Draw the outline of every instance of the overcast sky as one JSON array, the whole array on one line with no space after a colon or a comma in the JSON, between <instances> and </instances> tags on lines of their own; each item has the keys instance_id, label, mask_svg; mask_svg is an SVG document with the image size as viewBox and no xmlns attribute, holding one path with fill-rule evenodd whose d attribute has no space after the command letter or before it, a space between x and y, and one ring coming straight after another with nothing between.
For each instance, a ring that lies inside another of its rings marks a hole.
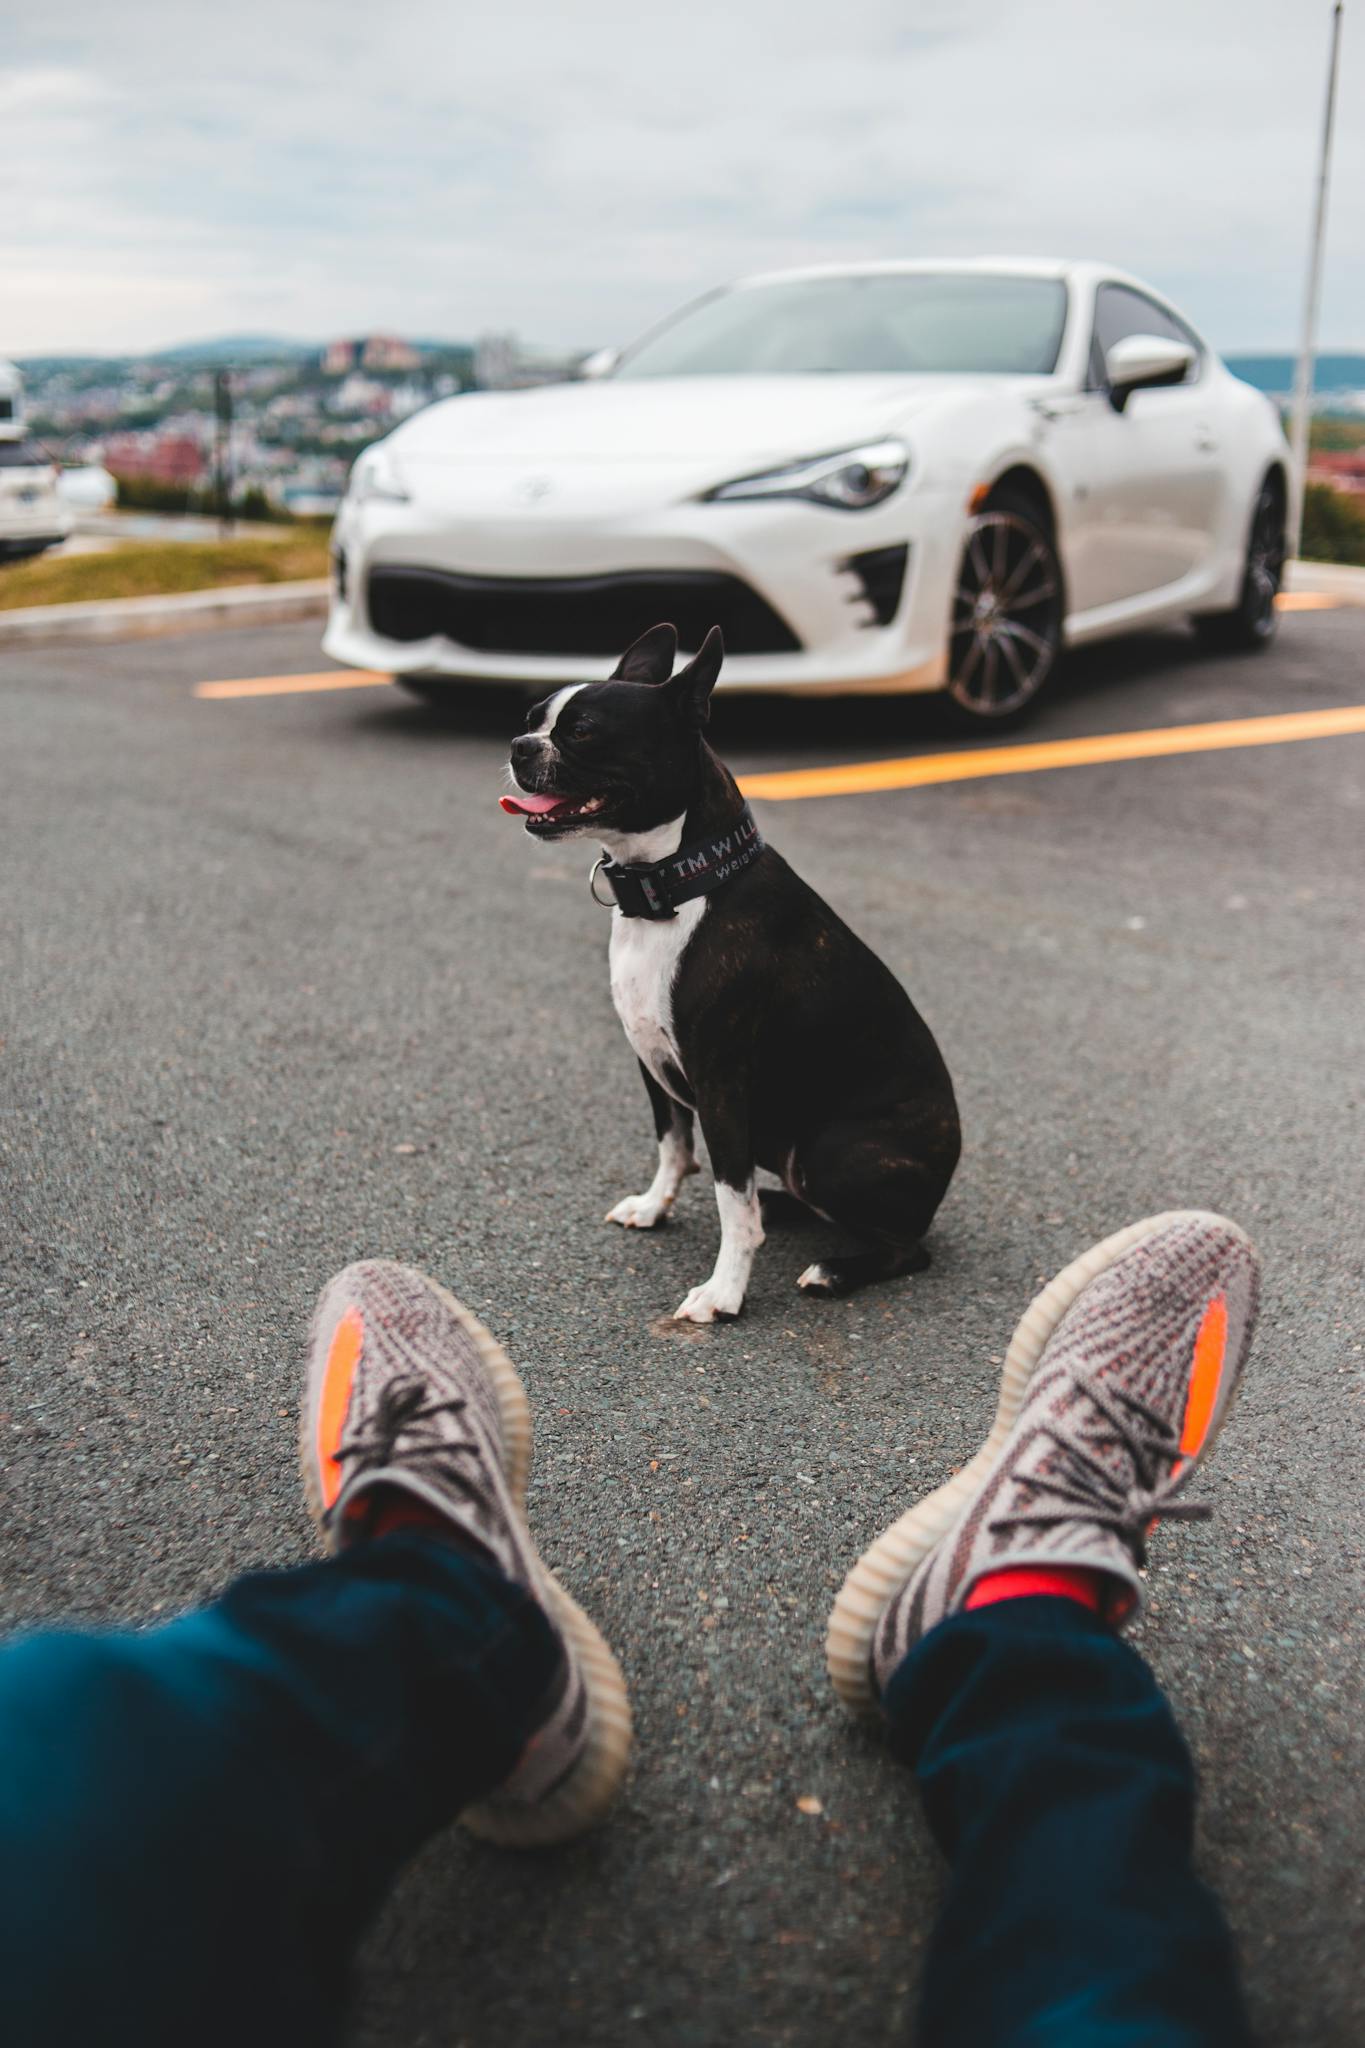
<instances>
[{"instance_id":1,"label":"overcast sky","mask_svg":"<svg viewBox=\"0 0 1365 2048\"><path fill-rule=\"evenodd\" d=\"M701 288L749 270L844 257L1038 253L1100 257L1138 272L1168 292L1222 349L1291 347L1297 334L1328 40L1330 0L978 0L971 6L912 0L483 0L460 7L439 0L46 0L7 9L0 72L0 353L130 350L246 330L312 338L375 329L450 339L509 329L532 341L586 346L623 339ZM1346 19L1322 337L1329 346L1365 347L1365 3Z\"/></svg>"}]
</instances>

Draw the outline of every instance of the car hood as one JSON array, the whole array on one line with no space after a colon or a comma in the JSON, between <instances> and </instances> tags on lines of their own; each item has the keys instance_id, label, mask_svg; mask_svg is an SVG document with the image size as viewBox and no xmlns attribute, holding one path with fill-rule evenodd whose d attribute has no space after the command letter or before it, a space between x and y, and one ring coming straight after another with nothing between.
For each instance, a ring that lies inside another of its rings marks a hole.
<instances>
[{"instance_id":1,"label":"car hood","mask_svg":"<svg viewBox=\"0 0 1365 2048\"><path fill-rule=\"evenodd\" d=\"M728 470L829 451L893 432L924 412L959 400L966 391L1026 380L937 376L692 377L572 383L510 393L476 393L437 403L397 429L386 444L403 465L457 459L462 466L573 462L615 465L682 461L689 467L719 463Z\"/></svg>"}]
</instances>

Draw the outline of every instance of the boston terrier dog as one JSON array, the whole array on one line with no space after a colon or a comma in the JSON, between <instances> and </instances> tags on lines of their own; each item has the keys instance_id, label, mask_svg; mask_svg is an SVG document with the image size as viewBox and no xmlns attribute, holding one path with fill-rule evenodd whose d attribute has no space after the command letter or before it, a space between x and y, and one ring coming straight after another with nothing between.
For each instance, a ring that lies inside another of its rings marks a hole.
<instances>
[{"instance_id":1,"label":"boston terrier dog","mask_svg":"<svg viewBox=\"0 0 1365 2048\"><path fill-rule=\"evenodd\" d=\"M961 1150L953 1087L934 1038L892 973L762 838L733 778L703 737L724 645L713 627L696 658L674 675L677 632L659 624L631 646L607 682L563 687L534 707L510 751L513 792L500 801L539 840L592 833L605 849L591 880L612 906L610 970L614 1003L641 1067L658 1139L658 1167L649 1189L618 1202L607 1220L648 1230L665 1221L685 1176L696 1171L693 1122L699 1120L714 1177L722 1240L714 1272L681 1303L675 1317L698 1324L739 1315L764 1227L755 1169L771 1171L798 1202L841 1227L863 1248L808 1266L796 1284L811 1294L840 1295L870 1281L920 1270L929 1262L922 1241L949 1184Z\"/></svg>"}]
</instances>

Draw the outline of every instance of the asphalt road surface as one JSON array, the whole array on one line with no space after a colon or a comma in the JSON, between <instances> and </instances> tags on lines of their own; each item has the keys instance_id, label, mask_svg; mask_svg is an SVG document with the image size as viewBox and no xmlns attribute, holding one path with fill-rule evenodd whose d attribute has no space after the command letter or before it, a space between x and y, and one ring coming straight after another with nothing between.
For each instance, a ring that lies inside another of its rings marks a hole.
<instances>
[{"instance_id":1,"label":"asphalt road surface","mask_svg":"<svg viewBox=\"0 0 1365 2048\"><path fill-rule=\"evenodd\" d=\"M606 1227L606 1208L650 1178L647 1106L607 994L605 915L588 900L586 846L536 847L495 806L515 704L494 691L433 712L390 688L203 701L196 681L319 670L314 632L294 629L7 656L0 668L3 761L4 1427L8 1454L0 1571L5 1620L169 1616L243 1569L307 1554L293 1428L301 1336L326 1274L363 1252L421 1262L467 1297L520 1361L538 1419L531 1512L544 1549L620 1651L638 1713L638 1760L620 1813L601 1835L556 1856L520 1861L450 1833L419 1859L366 1948L354 2038L366 2044L815 2044L904 2041L941 1875L910 1783L838 1709L821 1668L823 1621L848 1562L899 1508L967 1458L988 1424L1004 1342L1034 1288L1092 1240L1155 1209L1209 1204L1240 1218L1264 1251L1266 1299L1245 1397L1204 1483L1214 1522L1158 1534L1140 1644L1173 1696L1205 1777L1199 1861L1228 1904L1263 2040L1347 2047L1365 2034L1365 1737L1362 1733L1361 905L1365 734L759 807L763 830L903 976L945 1047L964 1114L966 1155L935 1232L932 1271L834 1305L799 1297L793 1281L824 1240L817 1228L769 1236L742 1321L690 1335L658 1323L710 1269L717 1229L705 1182L690 1182L673 1226L652 1238ZM1077 658L1019 743L1365 702L1365 612L1295 613L1267 658L1207 659L1178 633ZM717 740L749 772L954 748L929 706L721 702Z\"/></svg>"}]
</instances>

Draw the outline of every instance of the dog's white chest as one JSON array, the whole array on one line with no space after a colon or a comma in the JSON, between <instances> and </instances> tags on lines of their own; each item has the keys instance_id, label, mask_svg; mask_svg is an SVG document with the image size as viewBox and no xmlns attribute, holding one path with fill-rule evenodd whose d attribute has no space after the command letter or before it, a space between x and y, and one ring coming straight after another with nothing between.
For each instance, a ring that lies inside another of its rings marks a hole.
<instances>
[{"instance_id":1,"label":"dog's white chest","mask_svg":"<svg viewBox=\"0 0 1365 2048\"><path fill-rule=\"evenodd\" d=\"M686 1078L685 1067L678 1050L673 1023L673 991L683 954L707 907L703 897L683 904L672 919L661 921L624 917L618 909L613 913L609 952L612 999L630 1044L651 1074L670 1094L675 1093L667 1077L670 1066Z\"/></svg>"}]
</instances>

